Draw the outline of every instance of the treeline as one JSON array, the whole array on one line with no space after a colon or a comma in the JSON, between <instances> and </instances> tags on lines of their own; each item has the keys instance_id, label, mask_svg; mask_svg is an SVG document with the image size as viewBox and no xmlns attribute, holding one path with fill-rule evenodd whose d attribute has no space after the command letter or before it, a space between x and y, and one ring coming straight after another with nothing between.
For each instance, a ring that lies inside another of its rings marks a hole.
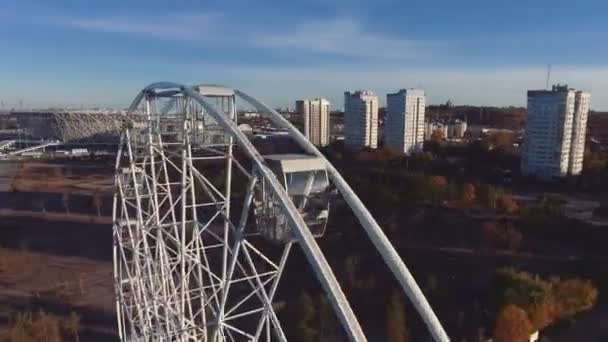
<instances>
[{"instance_id":1,"label":"treeline","mask_svg":"<svg viewBox=\"0 0 608 342\"><path fill-rule=\"evenodd\" d=\"M360 151L354 152L346 150L340 146L333 146L325 150L327 157L339 170L356 192L370 209L379 216L391 213L396 210L401 210L406 203L426 204L508 215L517 214L520 205L514 200L512 195L500 187L479 181L473 182L464 182L433 173L432 164L434 160L433 154L427 152L414 154L408 157L388 148L384 148L374 151Z\"/></svg>"},{"instance_id":2,"label":"treeline","mask_svg":"<svg viewBox=\"0 0 608 342\"><path fill-rule=\"evenodd\" d=\"M438 118L443 118L447 117L456 118L467 120L469 124L481 125L498 128L515 129L521 129L525 124L527 112L526 107L490 107L470 106L464 105L458 106L436 105L431 105L426 107L426 112L429 117Z\"/></svg>"}]
</instances>

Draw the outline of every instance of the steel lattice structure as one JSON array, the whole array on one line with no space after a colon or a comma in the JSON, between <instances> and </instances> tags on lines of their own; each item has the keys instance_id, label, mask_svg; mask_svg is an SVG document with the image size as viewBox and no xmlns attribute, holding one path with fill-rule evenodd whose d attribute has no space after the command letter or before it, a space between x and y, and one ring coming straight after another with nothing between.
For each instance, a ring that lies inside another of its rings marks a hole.
<instances>
[{"instance_id":1,"label":"steel lattice structure","mask_svg":"<svg viewBox=\"0 0 608 342\"><path fill-rule=\"evenodd\" d=\"M338 172L302 134L275 111L241 91L220 86L188 86L172 83L155 83L143 89L134 100L128 112L136 113L124 127L116 163L114 209L114 267L118 321L121 340L130 341L228 341L287 340L272 303L290 251L294 245L300 246L351 341L366 341L365 336L341 288L315 239L323 234L329 208L327 193L330 182L344 198L427 325L435 341L449 341L447 336L409 271L372 216ZM262 156L237 127L237 99L247 103L269 117L276 126L287 130L292 138L306 151L307 155ZM235 158L234 148L247 158ZM231 198L239 198L239 203L231 203ZM273 244L272 250L263 246Z\"/></svg>"},{"instance_id":2,"label":"steel lattice structure","mask_svg":"<svg viewBox=\"0 0 608 342\"><path fill-rule=\"evenodd\" d=\"M14 114L17 118L20 126L26 134L36 139L55 140L66 142L82 141L87 142L117 142L122 130L122 122L129 118L127 114L118 112L90 111L51 111L47 112L22 112Z\"/></svg>"},{"instance_id":3,"label":"steel lattice structure","mask_svg":"<svg viewBox=\"0 0 608 342\"><path fill-rule=\"evenodd\" d=\"M87 139L93 137L103 135L110 137L118 137L121 131L122 123L125 119L125 115L121 113L87 112L60 112L55 114L56 127L60 140L64 142Z\"/></svg>"}]
</instances>

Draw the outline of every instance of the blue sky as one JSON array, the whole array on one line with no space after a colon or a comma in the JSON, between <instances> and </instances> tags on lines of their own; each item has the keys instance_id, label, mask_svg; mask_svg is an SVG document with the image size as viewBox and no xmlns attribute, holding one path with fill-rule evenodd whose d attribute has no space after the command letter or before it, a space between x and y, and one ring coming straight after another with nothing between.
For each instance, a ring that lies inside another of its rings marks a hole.
<instances>
[{"instance_id":1,"label":"blue sky","mask_svg":"<svg viewBox=\"0 0 608 342\"><path fill-rule=\"evenodd\" d=\"M431 103L446 102L488 105L525 105L525 90L544 87L548 62L552 65L552 82L564 82L574 87L592 91L592 108L608 111L608 1L432 0L421 1L357 0L264 1L256 0L206 1L202 0L170 1L0 0L0 98L7 107L16 106L22 98L26 106L126 106L140 89L154 81L173 81L185 83L218 83L240 88L274 106L293 106L294 100L301 97L323 96L329 98L335 108L341 108L343 90L369 89L377 93L383 102L386 93L405 87L424 88Z\"/></svg>"}]
</instances>

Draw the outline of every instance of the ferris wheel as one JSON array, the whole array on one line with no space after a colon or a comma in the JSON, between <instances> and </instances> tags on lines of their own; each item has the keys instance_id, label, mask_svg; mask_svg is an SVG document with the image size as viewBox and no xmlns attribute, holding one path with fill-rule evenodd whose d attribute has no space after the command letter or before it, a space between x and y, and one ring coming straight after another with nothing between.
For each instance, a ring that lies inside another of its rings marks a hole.
<instances>
[{"instance_id":1,"label":"ferris wheel","mask_svg":"<svg viewBox=\"0 0 608 342\"><path fill-rule=\"evenodd\" d=\"M302 134L278 113L254 98L236 89L211 85L188 86L164 82L150 85L142 90L133 101L123 127L116 162L113 216L115 289L119 334L122 341L287 341L273 303L282 273L288 265L288 256L293 248L301 248L350 341L366 341L365 335L331 268L316 241L324 235L329 214L331 190L336 189L350 207L377 250L421 316L435 341L448 341L448 337L411 274L375 220L340 174ZM306 153L261 155L238 126L237 107L242 103L252 107L289 135Z\"/></svg>"}]
</instances>

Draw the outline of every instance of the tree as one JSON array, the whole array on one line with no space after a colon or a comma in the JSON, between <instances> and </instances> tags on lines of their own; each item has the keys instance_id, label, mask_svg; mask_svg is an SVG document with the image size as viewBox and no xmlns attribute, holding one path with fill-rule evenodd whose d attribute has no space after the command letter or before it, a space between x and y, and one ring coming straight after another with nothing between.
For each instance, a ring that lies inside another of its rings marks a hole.
<instances>
[{"instance_id":1,"label":"tree","mask_svg":"<svg viewBox=\"0 0 608 342\"><path fill-rule=\"evenodd\" d=\"M347 256L344 260L344 269L346 276L347 282L349 286L354 287L356 286L358 270L359 270L359 256L356 254L352 254Z\"/></svg>"},{"instance_id":2,"label":"tree","mask_svg":"<svg viewBox=\"0 0 608 342\"><path fill-rule=\"evenodd\" d=\"M550 325L559 319L569 318L576 314L591 308L596 304L599 290L589 281L576 278L562 280L555 278L543 279L537 275L509 268L503 268L496 271L495 287L498 291L498 299L497 306L514 305L525 310L534 330L538 330Z\"/></svg>"},{"instance_id":3,"label":"tree","mask_svg":"<svg viewBox=\"0 0 608 342\"><path fill-rule=\"evenodd\" d=\"M306 342L311 342L318 341L318 332L314 325L314 323L316 312L313 299L308 293L304 292L299 296L296 306L297 315L296 334L299 341Z\"/></svg>"},{"instance_id":4,"label":"tree","mask_svg":"<svg viewBox=\"0 0 608 342\"><path fill-rule=\"evenodd\" d=\"M508 225L504 230L502 237L501 235L502 241L501 247L505 248L509 250L518 250L521 244L523 237L522 233L518 230L512 226Z\"/></svg>"},{"instance_id":5,"label":"tree","mask_svg":"<svg viewBox=\"0 0 608 342\"><path fill-rule=\"evenodd\" d=\"M524 310L514 305L508 305L501 310L497 317L493 333L494 342L528 342L532 331L532 327L527 315Z\"/></svg>"},{"instance_id":6,"label":"tree","mask_svg":"<svg viewBox=\"0 0 608 342\"><path fill-rule=\"evenodd\" d=\"M608 164L608 159L606 155L600 153L586 152L583 161L583 172L586 174L595 174L595 175L599 174L607 168Z\"/></svg>"},{"instance_id":7,"label":"tree","mask_svg":"<svg viewBox=\"0 0 608 342\"><path fill-rule=\"evenodd\" d=\"M492 209L496 209L498 200L501 196L503 194L503 190L500 188L496 188L488 184L482 184L478 186L477 193L481 202Z\"/></svg>"},{"instance_id":8,"label":"tree","mask_svg":"<svg viewBox=\"0 0 608 342\"><path fill-rule=\"evenodd\" d=\"M439 288L439 282L437 276L433 274L429 275L426 280L426 285L424 291L427 294L431 295L437 292Z\"/></svg>"},{"instance_id":9,"label":"tree","mask_svg":"<svg viewBox=\"0 0 608 342\"><path fill-rule=\"evenodd\" d=\"M10 342L28 342L34 340L33 330L31 331L32 320L32 316L30 312L23 313L19 312L9 322L9 331L8 333Z\"/></svg>"},{"instance_id":10,"label":"tree","mask_svg":"<svg viewBox=\"0 0 608 342\"><path fill-rule=\"evenodd\" d=\"M543 194L540 200L540 204L542 209L547 213L556 216L562 216L564 212L565 205L567 204L567 200L562 196L558 194L553 194L549 193L547 194Z\"/></svg>"},{"instance_id":11,"label":"tree","mask_svg":"<svg viewBox=\"0 0 608 342\"><path fill-rule=\"evenodd\" d=\"M498 306L501 307L509 304L513 304L525 309L535 303L542 302L551 296L551 284L538 276L512 268L501 268L496 271L495 278L495 287L498 292Z\"/></svg>"},{"instance_id":12,"label":"tree","mask_svg":"<svg viewBox=\"0 0 608 342\"><path fill-rule=\"evenodd\" d=\"M52 314L45 313L45 312L41 310L34 314L30 312L18 313L16 315L9 323L8 337L10 342L57 342L61 341L59 318Z\"/></svg>"},{"instance_id":13,"label":"tree","mask_svg":"<svg viewBox=\"0 0 608 342\"><path fill-rule=\"evenodd\" d=\"M483 241L483 245L489 248L497 248L501 245L502 235L500 228L496 222L488 221L481 224L481 236Z\"/></svg>"},{"instance_id":14,"label":"tree","mask_svg":"<svg viewBox=\"0 0 608 342\"><path fill-rule=\"evenodd\" d=\"M422 174L414 174L409 178L410 180L411 186L406 188L404 196L408 196L413 200L417 201L422 200L426 201L431 199L431 192L428 180L426 176Z\"/></svg>"},{"instance_id":15,"label":"tree","mask_svg":"<svg viewBox=\"0 0 608 342\"><path fill-rule=\"evenodd\" d=\"M384 146L377 151L378 152L379 156L382 161L396 161L401 160L404 156L404 155L403 151L397 148L389 146Z\"/></svg>"},{"instance_id":16,"label":"tree","mask_svg":"<svg viewBox=\"0 0 608 342\"><path fill-rule=\"evenodd\" d=\"M431 180L431 185L438 188L442 188L446 186L447 184L447 183L446 179L442 176L432 176L430 182Z\"/></svg>"},{"instance_id":17,"label":"tree","mask_svg":"<svg viewBox=\"0 0 608 342\"><path fill-rule=\"evenodd\" d=\"M409 340L405 314L405 306L401 294L395 291L389 298L386 307L386 340L393 342L405 342Z\"/></svg>"},{"instance_id":18,"label":"tree","mask_svg":"<svg viewBox=\"0 0 608 342\"><path fill-rule=\"evenodd\" d=\"M80 317L76 312L72 311L69 316L65 318L62 322L63 329L65 330L71 335L75 338L76 342L79 342L79 335L78 333L80 325Z\"/></svg>"},{"instance_id":19,"label":"tree","mask_svg":"<svg viewBox=\"0 0 608 342\"><path fill-rule=\"evenodd\" d=\"M52 314L48 314L39 309L37 317L35 329L37 331L36 338L37 341L54 342L59 342L62 340L60 332L60 321L58 317Z\"/></svg>"},{"instance_id":20,"label":"tree","mask_svg":"<svg viewBox=\"0 0 608 342\"><path fill-rule=\"evenodd\" d=\"M469 183L465 183L463 186L463 199L464 199L470 202L474 202L476 198L476 190L473 184Z\"/></svg>"},{"instance_id":21,"label":"tree","mask_svg":"<svg viewBox=\"0 0 608 342\"><path fill-rule=\"evenodd\" d=\"M501 131L494 134L493 135L493 139L494 145L498 148L505 148L512 147L514 142L515 142L516 137L514 133L510 132Z\"/></svg>"},{"instance_id":22,"label":"tree","mask_svg":"<svg viewBox=\"0 0 608 342\"><path fill-rule=\"evenodd\" d=\"M371 151L365 150L361 150L355 155L355 159L357 162L364 163L374 162L376 158L375 153Z\"/></svg>"},{"instance_id":23,"label":"tree","mask_svg":"<svg viewBox=\"0 0 608 342\"><path fill-rule=\"evenodd\" d=\"M482 241L484 245L491 248L495 248L513 250L519 249L523 236L517 229L510 225L500 225L496 222L488 221L481 224Z\"/></svg>"},{"instance_id":24,"label":"tree","mask_svg":"<svg viewBox=\"0 0 608 342\"><path fill-rule=\"evenodd\" d=\"M476 198L476 191L474 185L470 183L465 183L462 188L461 201L465 207L469 207L475 202Z\"/></svg>"},{"instance_id":25,"label":"tree","mask_svg":"<svg viewBox=\"0 0 608 342\"><path fill-rule=\"evenodd\" d=\"M514 133L506 131L501 131L493 133L486 136L482 139L482 147L487 150L491 150L495 148L500 149L505 149L513 146L516 138Z\"/></svg>"},{"instance_id":26,"label":"tree","mask_svg":"<svg viewBox=\"0 0 608 342\"><path fill-rule=\"evenodd\" d=\"M44 216L46 213L45 200L46 199L42 196L35 199L35 203L36 207L40 208L40 209Z\"/></svg>"},{"instance_id":27,"label":"tree","mask_svg":"<svg viewBox=\"0 0 608 342\"><path fill-rule=\"evenodd\" d=\"M431 139L430 139L433 143L438 144L440 143L446 138L445 135L444 131L441 129L436 129L432 132L431 137Z\"/></svg>"},{"instance_id":28,"label":"tree","mask_svg":"<svg viewBox=\"0 0 608 342\"><path fill-rule=\"evenodd\" d=\"M558 316L560 308L558 303L551 297L547 297L540 302L531 304L527 309L530 320L533 327L537 330L544 328L552 324Z\"/></svg>"},{"instance_id":29,"label":"tree","mask_svg":"<svg viewBox=\"0 0 608 342\"><path fill-rule=\"evenodd\" d=\"M515 201L511 195L503 194L499 197L498 196L497 206L500 211L506 214L513 214L518 211L519 207L516 201Z\"/></svg>"},{"instance_id":30,"label":"tree","mask_svg":"<svg viewBox=\"0 0 608 342\"><path fill-rule=\"evenodd\" d=\"M433 161L433 155L429 152L418 152L413 154L407 158L408 164L412 169L419 170L425 170L429 168Z\"/></svg>"},{"instance_id":31,"label":"tree","mask_svg":"<svg viewBox=\"0 0 608 342\"><path fill-rule=\"evenodd\" d=\"M318 297L318 312L319 330L318 341L332 341L336 339L334 337L336 332L335 328L339 326L337 321L333 310L324 293L320 293Z\"/></svg>"},{"instance_id":32,"label":"tree","mask_svg":"<svg viewBox=\"0 0 608 342\"><path fill-rule=\"evenodd\" d=\"M481 228L482 239L485 246L492 248L496 247L497 243L500 239L501 234L499 230L498 225L494 222L489 221L482 223Z\"/></svg>"},{"instance_id":33,"label":"tree","mask_svg":"<svg viewBox=\"0 0 608 342\"><path fill-rule=\"evenodd\" d=\"M95 192L95 193L93 196L93 202L97 210L97 216L100 217L101 215L102 197L102 196L99 192Z\"/></svg>"},{"instance_id":34,"label":"tree","mask_svg":"<svg viewBox=\"0 0 608 342\"><path fill-rule=\"evenodd\" d=\"M67 193L63 193L62 198L62 202L66 210L66 214L69 215L70 215L69 200L69 193L65 192Z\"/></svg>"},{"instance_id":35,"label":"tree","mask_svg":"<svg viewBox=\"0 0 608 342\"><path fill-rule=\"evenodd\" d=\"M555 284L555 296L558 300L561 317L568 317L591 308L596 304L598 296L598 289L589 281L575 278L560 281Z\"/></svg>"},{"instance_id":36,"label":"tree","mask_svg":"<svg viewBox=\"0 0 608 342\"><path fill-rule=\"evenodd\" d=\"M429 181L429 185L431 194L432 196L432 200L436 203L440 202L443 197L444 193L446 189L447 183L446 179L442 176L432 176Z\"/></svg>"}]
</instances>

